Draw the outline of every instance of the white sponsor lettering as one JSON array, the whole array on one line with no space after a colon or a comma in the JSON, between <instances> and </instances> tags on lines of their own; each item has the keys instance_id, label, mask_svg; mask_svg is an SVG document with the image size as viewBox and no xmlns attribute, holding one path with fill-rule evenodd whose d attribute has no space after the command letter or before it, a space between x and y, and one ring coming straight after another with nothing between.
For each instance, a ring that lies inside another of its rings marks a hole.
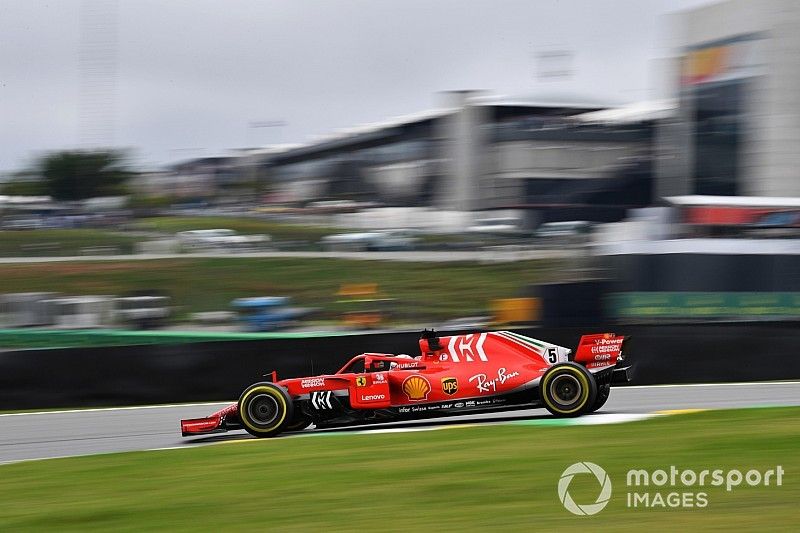
<instances>
[{"instance_id":1,"label":"white sponsor lettering","mask_svg":"<svg viewBox=\"0 0 800 533\"><path fill-rule=\"evenodd\" d=\"M602 338L600 339L595 339L595 345L609 345L616 346L621 345L625 338L612 338L610 339Z\"/></svg>"},{"instance_id":2,"label":"white sponsor lettering","mask_svg":"<svg viewBox=\"0 0 800 533\"><path fill-rule=\"evenodd\" d=\"M375 401L382 400L386 399L384 394L376 394L374 395L362 395L361 397L361 401Z\"/></svg>"},{"instance_id":3,"label":"white sponsor lettering","mask_svg":"<svg viewBox=\"0 0 800 533\"><path fill-rule=\"evenodd\" d=\"M326 384L324 378L319 377L315 378L309 378L301 380L301 387L304 388L322 387Z\"/></svg>"},{"instance_id":4,"label":"white sponsor lettering","mask_svg":"<svg viewBox=\"0 0 800 533\"><path fill-rule=\"evenodd\" d=\"M376 373L375 375L374 373L373 381L376 382L384 382L385 380L385 375L382 373Z\"/></svg>"},{"instance_id":5,"label":"white sponsor lettering","mask_svg":"<svg viewBox=\"0 0 800 533\"><path fill-rule=\"evenodd\" d=\"M392 364L397 365L393 368L400 369L410 369L419 368L421 367L420 363L415 361L416 362L400 363L394 363Z\"/></svg>"},{"instance_id":6,"label":"white sponsor lettering","mask_svg":"<svg viewBox=\"0 0 800 533\"><path fill-rule=\"evenodd\" d=\"M618 351L619 347L618 345L595 345L597 346L592 346L590 350L592 354L600 354L614 352Z\"/></svg>"},{"instance_id":7,"label":"white sponsor lettering","mask_svg":"<svg viewBox=\"0 0 800 533\"><path fill-rule=\"evenodd\" d=\"M497 372L497 377L492 379L488 379L486 374L480 373L469 378L469 382L475 382L478 392L482 393L493 392L497 392L497 384L503 385L508 380L519 375L519 373L515 371L509 372L504 368L499 368Z\"/></svg>"}]
</instances>

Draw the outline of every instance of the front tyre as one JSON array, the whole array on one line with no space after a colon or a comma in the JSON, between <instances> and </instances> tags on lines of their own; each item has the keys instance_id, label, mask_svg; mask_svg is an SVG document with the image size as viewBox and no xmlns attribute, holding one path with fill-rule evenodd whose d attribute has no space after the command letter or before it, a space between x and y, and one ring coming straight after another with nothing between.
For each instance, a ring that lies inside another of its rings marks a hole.
<instances>
[{"instance_id":1,"label":"front tyre","mask_svg":"<svg viewBox=\"0 0 800 533\"><path fill-rule=\"evenodd\" d=\"M546 371L540 382L540 396L545 407L554 415L558 417L574 417L588 412L595 403L597 398L597 384L592 374L581 365L571 362L566 362L554 365Z\"/></svg>"},{"instance_id":2,"label":"front tyre","mask_svg":"<svg viewBox=\"0 0 800 533\"><path fill-rule=\"evenodd\" d=\"M272 383L265 382L253 384L242 393L238 403L239 416L245 429L251 434L257 437L272 437L283 431L292 419L293 413L292 401L287 392L281 387Z\"/></svg>"}]
</instances>

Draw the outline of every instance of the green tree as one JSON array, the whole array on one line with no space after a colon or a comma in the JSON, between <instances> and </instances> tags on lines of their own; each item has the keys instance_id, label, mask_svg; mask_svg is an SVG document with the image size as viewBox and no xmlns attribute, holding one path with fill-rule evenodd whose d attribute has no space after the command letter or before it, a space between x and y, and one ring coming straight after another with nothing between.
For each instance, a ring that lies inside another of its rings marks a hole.
<instances>
[{"instance_id":1,"label":"green tree","mask_svg":"<svg viewBox=\"0 0 800 533\"><path fill-rule=\"evenodd\" d=\"M26 196L44 196L49 194L47 185L40 180L36 179L32 179L25 173L17 173L7 182L0 186L0 193L5 195Z\"/></svg>"},{"instance_id":2,"label":"green tree","mask_svg":"<svg viewBox=\"0 0 800 533\"><path fill-rule=\"evenodd\" d=\"M112 150L108 151L62 151L46 155L39 160L37 170L46 186L47 191L55 200L78 200L95 197L121 195L126 193L125 183L134 175L127 167L125 153L120 151Z\"/></svg>"}]
</instances>

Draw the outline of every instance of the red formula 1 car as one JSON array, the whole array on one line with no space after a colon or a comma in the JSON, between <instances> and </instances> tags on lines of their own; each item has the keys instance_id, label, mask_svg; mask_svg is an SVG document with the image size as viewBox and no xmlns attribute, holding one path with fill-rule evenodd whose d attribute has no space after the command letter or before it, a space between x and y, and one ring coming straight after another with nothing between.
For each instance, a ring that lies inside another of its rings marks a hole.
<instances>
[{"instance_id":1,"label":"red formula 1 car","mask_svg":"<svg viewBox=\"0 0 800 533\"><path fill-rule=\"evenodd\" d=\"M622 352L627 337L607 333L582 336L575 352L567 348L506 331L440 337L433 331L425 330L419 342L421 354L417 356L366 353L354 357L336 374L278 380L256 383L244 390L238 402L206 418L181 420L181 429L184 437L243 428L256 437L271 437L285 431L299 431L312 425L321 428L465 414L477 411L505 410L519 408L544 407L556 416L568 417L594 412L607 401L612 383L628 382L628 363Z\"/></svg>"}]
</instances>

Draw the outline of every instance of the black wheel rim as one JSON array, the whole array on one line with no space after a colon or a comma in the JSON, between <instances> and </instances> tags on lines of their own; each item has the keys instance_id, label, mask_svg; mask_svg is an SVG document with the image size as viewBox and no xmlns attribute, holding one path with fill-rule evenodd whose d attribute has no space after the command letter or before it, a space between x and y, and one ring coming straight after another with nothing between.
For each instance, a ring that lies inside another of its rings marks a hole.
<instances>
[{"instance_id":1,"label":"black wheel rim","mask_svg":"<svg viewBox=\"0 0 800 533\"><path fill-rule=\"evenodd\" d=\"M275 421L279 414L279 408L278 403L273 396L266 394L261 394L254 397L247 406L247 412L250 420L258 425L265 426L270 424Z\"/></svg>"},{"instance_id":2,"label":"black wheel rim","mask_svg":"<svg viewBox=\"0 0 800 533\"><path fill-rule=\"evenodd\" d=\"M549 388L551 398L560 406L569 406L573 404L579 399L582 392L582 387L580 383L574 376L567 374L562 374L553 378Z\"/></svg>"}]
</instances>

